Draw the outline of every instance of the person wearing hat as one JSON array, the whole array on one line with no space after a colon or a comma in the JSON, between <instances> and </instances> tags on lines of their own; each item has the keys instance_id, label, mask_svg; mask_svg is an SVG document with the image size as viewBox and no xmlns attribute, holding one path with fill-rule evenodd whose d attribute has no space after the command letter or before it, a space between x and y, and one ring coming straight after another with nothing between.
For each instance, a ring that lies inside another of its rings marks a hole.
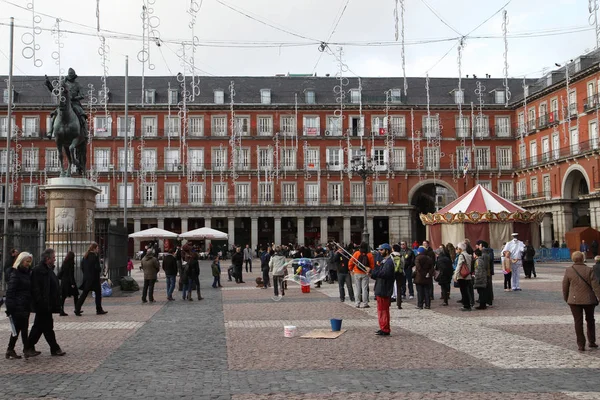
<instances>
[{"instance_id":1,"label":"person wearing hat","mask_svg":"<svg viewBox=\"0 0 600 400\"><path fill-rule=\"evenodd\" d=\"M431 297L433 281L432 279L434 271L434 265L432 259L427 254L427 250L423 247L419 247L417 250L417 256L415 260L415 274L413 278L417 289L417 309L430 309L431 303Z\"/></svg>"},{"instance_id":2,"label":"person wearing hat","mask_svg":"<svg viewBox=\"0 0 600 400\"><path fill-rule=\"evenodd\" d=\"M378 318L380 328L375 335L384 336L389 336L391 331L390 326L390 313L391 297L393 293L395 278L394 262L391 256L392 248L389 244L385 243L378 247L378 251L383 259L383 261L373 269L368 272L369 276L376 281L374 290L376 298Z\"/></svg>"},{"instance_id":3,"label":"person wearing hat","mask_svg":"<svg viewBox=\"0 0 600 400\"><path fill-rule=\"evenodd\" d=\"M513 233L511 241L507 242L502 251L502 252L506 251L510 252L511 267L512 273L512 291L521 291L520 284L520 271L522 267L522 262L523 254L525 251L525 244L518 239L518 233Z\"/></svg>"}]
</instances>

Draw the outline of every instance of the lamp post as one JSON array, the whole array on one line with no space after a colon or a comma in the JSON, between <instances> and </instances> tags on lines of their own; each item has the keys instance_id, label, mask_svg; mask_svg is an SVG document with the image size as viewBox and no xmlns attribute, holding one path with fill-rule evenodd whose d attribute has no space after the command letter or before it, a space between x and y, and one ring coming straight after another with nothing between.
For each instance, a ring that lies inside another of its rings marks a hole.
<instances>
[{"instance_id":1,"label":"lamp post","mask_svg":"<svg viewBox=\"0 0 600 400\"><path fill-rule=\"evenodd\" d=\"M374 171L373 165L371 159L367 159L366 148L361 147L359 155L352 157L352 171L361 177L363 181L363 224L362 241L369 244L369 235L367 223L367 179Z\"/></svg>"}]
</instances>

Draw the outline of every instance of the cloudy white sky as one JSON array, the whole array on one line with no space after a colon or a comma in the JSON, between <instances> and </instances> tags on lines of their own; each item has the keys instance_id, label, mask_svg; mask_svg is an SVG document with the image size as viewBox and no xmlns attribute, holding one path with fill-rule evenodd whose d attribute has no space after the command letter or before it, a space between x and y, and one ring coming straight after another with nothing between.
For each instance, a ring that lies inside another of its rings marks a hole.
<instances>
[{"instance_id":1,"label":"cloudy white sky","mask_svg":"<svg viewBox=\"0 0 600 400\"><path fill-rule=\"evenodd\" d=\"M199 41L196 54L196 66L202 70L201 75L268 75L291 73L335 74L338 67L336 57L319 51L319 42L328 42L334 51L342 43L349 75L372 76L402 76L400 42L394 43L394 0L195 0L200 6L195 26L195 33ZM406 67L408 76L422 76L428 71L431 76L458 76L456 38L468 34L463 59L463 74L502 76L503 67L502 12L498 13L474 32L468 33L500 10L507 0L405 0ZM15 75L57 75L58 67L52 57L56 45L50 31L57 17L62 19L61 28L73 33L64 33L61 60L62 67L74 66L80 76L102 74L101 59L98 54L99 40L96 34L96 0L0 0L0 74L8 74L9 16L15 18ZM509 75L539 77L543 70L593 49L596 44L595 33L589 23L588 0L511 0L506 8L509 16ZM130 57L130 75L141 75L143 65L137 60L141 45L143 0L100 0L100 31L109 37L109 75L123 75L125 54ZM161 20L157 29L163 41L161 47L150 44L150 62L156 66L153 71L146 70L146 75L173 75L182 70L180 60L176 54L181 46L175 42L191 40L189 0L155 0L152 14ZM33 59L24 59L22 35L32 31L32 13L26 9L32 2L40 18L36 57L42 61L42 67L34 66ZM385 46L363 45L368 42L390 44ZM242 48L256 43L263 47ZM339 18L339 23L332 35L334 24ZM343 16L338 18L347 2Z\"/></svg>"}]
</instances>

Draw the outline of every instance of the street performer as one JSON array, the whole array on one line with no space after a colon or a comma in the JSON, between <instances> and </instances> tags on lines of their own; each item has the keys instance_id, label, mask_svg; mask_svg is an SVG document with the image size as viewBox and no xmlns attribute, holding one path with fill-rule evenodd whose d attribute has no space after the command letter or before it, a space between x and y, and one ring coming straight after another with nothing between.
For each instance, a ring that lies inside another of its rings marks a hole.
<instances>
[{"instance_id":1,"label":"street performer","mask_svg":"<svg viewBox=\"0 0 600 400\"><path fill-rule=\"evenodd\" d=\"M513 233L512 235L513 239L511 241L507 242L502 251L503 253L506 251L510 252L510 258L512 273L512 291L521 291L520 284L520 272L522 265L522 260L523 254L525 250L525 246L523 242L518 239L518 233Z\"/></svg>"}]
</instances>

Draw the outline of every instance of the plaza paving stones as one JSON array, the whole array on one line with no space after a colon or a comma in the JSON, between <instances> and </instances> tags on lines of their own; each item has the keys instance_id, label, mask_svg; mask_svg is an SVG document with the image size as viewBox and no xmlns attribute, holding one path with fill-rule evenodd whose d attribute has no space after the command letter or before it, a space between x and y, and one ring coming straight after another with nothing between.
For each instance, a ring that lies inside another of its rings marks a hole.
<instances>
[{"instance_id":1,"label":"plaza paving stones","mask_svg":"<svg viewBox=\"0 0 600 400\"><path fill-rule=\"evenodd\" d=\"M43 337L37 347L44 354L29 360L0 360L0 399L231 399L286 400L290 399L377 400L457 399L514 400L540 400L599 399L600 351L577 352L570 311L561 298L561 283L565 265L537 265L538 279L521 280L522 292L503 292L500 274L495 276L495 308L467 313L458 311L458 289L452 289L451 307L441 307L439 298L432 302L432 310L414 310L415 300L405 301L403 310L391 309L392 336L376 337L373 333L378 329L376 307L371 290L371 309L357 309L348 301L340 303L337 285L325 285L305 295L291 282L285 296L274 302L272 287L265 291L255 287L254 279L260 272L245 275L246 284L235 284L222 278L223 289L212 289L209 262L201 262L202 301L182 301L177 291L175 302L165 302L164 277L160 277L156 292L156 303L141 304L140 293L118 293L102 301L108 315L97 316L92 298L87 299L83 318L72 315L72 299L67 300L69 317L55 317L57 339L67 353L66 357L51 357ZM330 318L341 318L347 333L334 340L284 338L283 325L298 326L297 336L316 328L328 328ZM7 320L0 317L0 346L6 346L9 333ZM135 269L134 276L141 284L141 273Z\"/></svg>"}]
</instances>

